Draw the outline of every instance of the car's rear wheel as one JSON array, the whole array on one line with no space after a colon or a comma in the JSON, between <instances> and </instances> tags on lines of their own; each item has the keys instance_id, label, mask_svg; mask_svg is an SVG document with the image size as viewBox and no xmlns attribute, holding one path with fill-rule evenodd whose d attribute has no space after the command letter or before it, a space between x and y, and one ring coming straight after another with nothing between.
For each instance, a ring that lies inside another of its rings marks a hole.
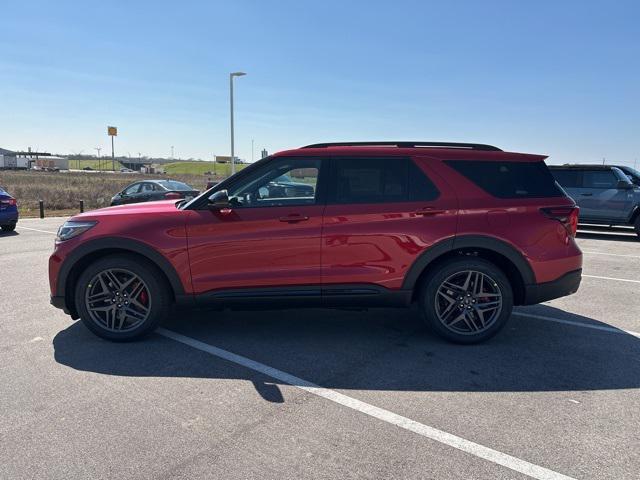
<instances>
[{"instance_id":1,"label":"car's rear wheel","mask_svg":"<svg viewBox=\"0 0 640 480\"><path fill-rule=\"evenodd\" d=\"M10 232L15 230L16 226L16 224L8 224L6 225L2 225L1 227L2 231L6 232Z\"/></svg>"},{"instance_id":2,"label":"car's rear wheel","mask_svg":"<svg viewBox=\"0 0 640 480\"><path fill-rule=\"evenodd\" d=\"M494 336L505 325L511 314L513 306L513 294L511 286L505 274L494 264L481 258L465 256L457 259L453 259L439 265L423 282L420 298L420 305L424 320L431 329L440 336L455 343L470 344L484 341Z\"/></svg>"},{"instance_id":3,"label":"car's rear wheel","mask_svg":"<svg viewBox=\"0 0 640 480\"><path fill-rule=\"evenodd\" d=\"M167 316L171 306L171 292L162 275L154 265L143 259L130 255L111 255L98 260L85 269L80 276L76 285L75 303L83 323L94 333L103 338L114 341L129 341L138 339L152 332Z\"/></svg>"}]
</instances>

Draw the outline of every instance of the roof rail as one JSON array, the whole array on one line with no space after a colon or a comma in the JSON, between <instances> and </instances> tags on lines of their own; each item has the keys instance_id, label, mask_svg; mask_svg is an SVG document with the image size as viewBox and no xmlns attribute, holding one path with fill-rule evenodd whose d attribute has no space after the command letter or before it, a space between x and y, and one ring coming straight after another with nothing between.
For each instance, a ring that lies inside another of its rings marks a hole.
<instances>
[{"instance_id":1,"label":"roof rail","mask_svg":"<svg viewBox=\"0 0 640 480\"><path fill-rule=\"evenodd\" d=\"M450 149L462 149L488 151L502 151L501 149L491 145L470 143L442 142L402 141L373 141L369 142L347 142L323 143L311 144L301 148L322 148L338 146L369 146L373 147L380 146L394 146L400 148L405 148L424 147Z\"/></svg>"}]
</instances>

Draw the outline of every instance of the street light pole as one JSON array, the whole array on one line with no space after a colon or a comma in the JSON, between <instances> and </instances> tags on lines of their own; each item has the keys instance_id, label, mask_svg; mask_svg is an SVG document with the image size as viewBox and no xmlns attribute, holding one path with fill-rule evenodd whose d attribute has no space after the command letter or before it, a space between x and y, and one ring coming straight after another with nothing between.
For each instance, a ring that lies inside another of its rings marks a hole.
<instances>
[{"instance_id":1,"label":"street light pole","mask_svg":"<svg viewBox=\"0 0 640 480\"><path fill-rule=\"evenodd\" d=\"M230 125L231 147L231 175L235 174L235 162L234 139L234 108L233 85L233 81L234 77L243 76L247 74L243 72L234 72L230 74Z\"/></svg>"}]
</instances>

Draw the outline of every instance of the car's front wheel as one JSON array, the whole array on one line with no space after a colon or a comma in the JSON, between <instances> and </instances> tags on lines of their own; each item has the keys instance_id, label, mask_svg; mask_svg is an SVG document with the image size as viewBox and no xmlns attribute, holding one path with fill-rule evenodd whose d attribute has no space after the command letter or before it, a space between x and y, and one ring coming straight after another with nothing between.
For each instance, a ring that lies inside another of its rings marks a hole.
<instances>
[{"instance_id":1,"label":"car's front wheel","mask_svg":"<svg viewBox=\"0 0 640 480\"><path fill-rule=\"evenodd\" d=\"M420 298L420 305L424 320L433 332L454 343L470 344L484 341L494 336L505 325L511 314L513 306L513 295L511 286L505 274L494 264L481 258L466 256L440 264L423 282Z\"/></svg>"},{"instance_id":2,"label":"car's front wheel","mask_svg":"<svg viewBox=\"0 0 640 480\"><path fill-rule=\"evenodd\" d=\"M171 292L162 275L154 265L144 259L131 255L118 254L108 256L98 260L85 269L80 276L76 285L75 303L83 323L94 333L103 338L114 341L129 341L138 339L152 332L166 317L171 307Z\"/></svg>"},{"instance_id":3,"label":"car's front wheel","mask_svg":"<svg viewBox=\"0 0 640 480\"><path fill-rule=\"evenodd\" d=\"M634 225L634 227L635 231L639 238L640 238L640 215L638 215L635 220Z\"/></svg>"}]
</instances>

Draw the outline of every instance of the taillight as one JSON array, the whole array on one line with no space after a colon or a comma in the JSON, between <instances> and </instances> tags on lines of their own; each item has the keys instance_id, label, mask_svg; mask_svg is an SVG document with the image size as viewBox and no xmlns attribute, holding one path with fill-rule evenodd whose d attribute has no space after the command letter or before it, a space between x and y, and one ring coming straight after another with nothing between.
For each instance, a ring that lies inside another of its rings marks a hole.
<instances>
[{"instance_id":1,"label":"taillight","mask_svg":"<svg viewBox=\"0 0 640 480\"><path fill-rule=\"evenodd\" d=\"M8 199L4 199L0 200L0 204L7 206L16 206L17 204L17 203L16 199L12 198Z\"/></svg>"},{"instance_id":2,"label":"taillight","mask_svg":"<svg viewBox=\"0 0 640 480\"><path fill-rule=\"evenodd\" d=\"M556 220L562 223L571 237L575 237L577 231L579 211L579 207L575 206L570 207L548 207L540 209L541 213L548 218Z\"/></svg>"},{"instance_id":3,"label":"taillight","mask_svg":"<svg viewBox=\"0 0 640 480\"><path fill-rule=\"evenodd\" d=\"M178 193L174 192L169 192L164 195L165 200L166 199L178 199L182 198L182 195Z\"/></svg>"}]
</instances>

